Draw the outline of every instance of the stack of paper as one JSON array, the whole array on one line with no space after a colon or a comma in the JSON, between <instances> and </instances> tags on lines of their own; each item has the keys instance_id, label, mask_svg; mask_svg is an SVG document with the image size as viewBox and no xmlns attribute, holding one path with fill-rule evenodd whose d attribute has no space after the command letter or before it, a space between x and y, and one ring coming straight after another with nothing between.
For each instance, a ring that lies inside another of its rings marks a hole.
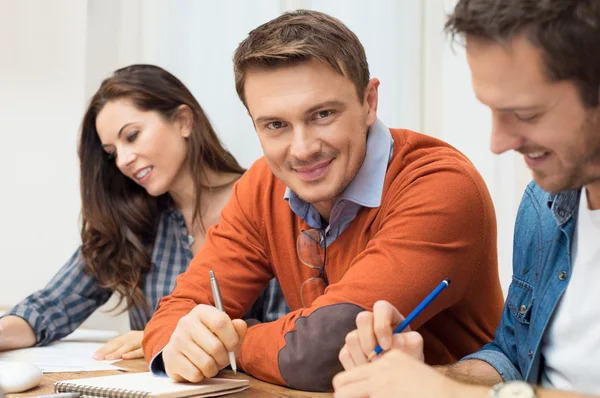
<instances>
[{"instance_id":1,"label":"stack of paper","mask_svg":"<svg viewBox=\"0 0 600 398\"><path fill-rule=\"evenodd\" d=\"M93 354L107 341L117 336L118 332L107 331L85 330L78 330L63 340L51 344L43 347L36 347L13 350L4 352L0 352L0 360L5 361L17 361L30 363L39 367L44 373L59 372L72 372L87 371L110 370L118 370L118 367L111 365L114 361L98 361L93 359Z\"/></svg>"}]
</instances>

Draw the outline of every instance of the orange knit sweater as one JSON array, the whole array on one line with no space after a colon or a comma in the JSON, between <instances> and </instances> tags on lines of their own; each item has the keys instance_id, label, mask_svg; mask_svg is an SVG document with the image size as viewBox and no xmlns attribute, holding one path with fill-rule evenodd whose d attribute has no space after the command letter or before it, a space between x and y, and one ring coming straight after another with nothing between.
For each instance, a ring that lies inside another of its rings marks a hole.
<instances>
[{"instance_id":1,"label":"orange knit sweater","mask_svg":"<svg viewBox=\"0 0 600 398\"><path fill-rule=\"evenodd\" d=\"M331 389L331 378L342 369L337 356L347 333L355 328L355 317L360 311L372 309L374 302L384 298L406 315L436 286L445 278L450 277L453 283L410 325L424 336L426 363L445 364L475 351L491 339L501 316L503 298L498 276L495 215L491 199L481 177L466 157L450 146L436 139L410 131L391 129L394 144L393 155L386 174L380 208L363 208L347 228L327 249L326 273L329 281L325 294L316 299L310 308L301 308L300 291L301 283L317 273L300 263L296 251L296 239L302 230L311 228L292 211L284 199L285 185L274 177L263 158L258 160L236 185L231 199L222 212L220 223L210 229L205 243L193 260L187 271L178 278L176 287L171 295L162 299L158 310L146 327L143 344L145 356L150 361L167 343L179 320L198 304L213 304L208 271L213 269L217 275L226 312L234 319L243 316L273 276L277 277L292 312L277 321L253 326L249 330L237 359L240 367L246 372L262 380L305 390L321 391Z\"/></svg>"}]
</instances>

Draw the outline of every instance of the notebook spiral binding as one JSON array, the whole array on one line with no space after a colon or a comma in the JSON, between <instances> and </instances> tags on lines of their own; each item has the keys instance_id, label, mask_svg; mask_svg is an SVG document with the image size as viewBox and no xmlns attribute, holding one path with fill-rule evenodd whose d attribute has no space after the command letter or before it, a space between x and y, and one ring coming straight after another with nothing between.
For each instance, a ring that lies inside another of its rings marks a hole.
<instances>
[{"instance_id":1,"label":"notebook spiral binding","mask_svg":"<svg viewBox=\"0 0 600 398\"><path fill-rule=\"evenodd\" d=\"M90 397L117 398L144 398L148 396L148 392L139 391L123 389L86 386L75 384L60 382L55 385L55 393L69 392L82 393L82 398L87 396Z\"/></svg>"}]
</instances>

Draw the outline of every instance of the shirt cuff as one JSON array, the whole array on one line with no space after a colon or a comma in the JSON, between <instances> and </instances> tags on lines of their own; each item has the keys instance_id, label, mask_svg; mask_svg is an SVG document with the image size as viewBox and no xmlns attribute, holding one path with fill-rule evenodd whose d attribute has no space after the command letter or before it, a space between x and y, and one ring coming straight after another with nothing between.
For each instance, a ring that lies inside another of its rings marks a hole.
<instances>
[{"instance_id":1,"label":"shirt cuff","mask_svg":"<svg viewBox=\"0 0 600 398\"><path fill-rule=\"evenodd\" d=\"M470 360L474 359L483 361L495 368L505 382L513 380L523 380L523 377L521 373L509 359L506 355L498 351L486 349L482 349L461 359L461 361Z\"/></svg>"},{"instance_id":2,"label":"shirt cuff","mask_svg":"<svg viewBox=\"0 0 600 398\"><path fill-rule=\"evenodd\" d=\"M33 331L36 339L34 346L42 346L52 342L55 334L55 327L47 322L41 314L36 310L26 305L19 304L11 309L11 310L3 314L0 318L11 315L12 316L17 316L27 322ZM41 326L45 324L46 326Z\"/></svg>"},{"instance_id":3,"label":"shirt cuff","mask_svg":"<svg viewBox=\"0 0 600 398\"><path fill-rule=\"evenodd\" d=\"M151 371L153 375L167 377L167 375L165 369L164 362L162 356L162 351L161 349L154 357L151 361L150 364L150 371Z\"/></svg>"}]
</instances>

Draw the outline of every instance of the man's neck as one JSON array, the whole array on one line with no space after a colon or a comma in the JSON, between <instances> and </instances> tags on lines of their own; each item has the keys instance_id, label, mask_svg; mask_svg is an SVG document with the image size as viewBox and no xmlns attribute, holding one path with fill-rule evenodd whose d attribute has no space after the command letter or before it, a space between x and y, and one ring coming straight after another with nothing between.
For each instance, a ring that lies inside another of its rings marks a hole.
<instances>
[{"instance_id":1,"label":"man's neck","mask_svg":"<svg viewBox=\"0 0 600 398\"><path fill-rule=\"evenodd\" d=\"M587 194L588 208L591 210L596 210L600 209L600 179L585 186L585 191Z\"/></svg>"},{"instance_id":2,"label":"man's neck","mask_svg":"<svg viewBox=\"0 0 600 398\"><path fill-rule=\"evenodd\" d=\"M330 218L331 212L337 200L337 198L334 199L320 202L316 203L312 203L312 205L317 211L326 224L329 224L329 220Z\"/></svg>"}]
</instances>

